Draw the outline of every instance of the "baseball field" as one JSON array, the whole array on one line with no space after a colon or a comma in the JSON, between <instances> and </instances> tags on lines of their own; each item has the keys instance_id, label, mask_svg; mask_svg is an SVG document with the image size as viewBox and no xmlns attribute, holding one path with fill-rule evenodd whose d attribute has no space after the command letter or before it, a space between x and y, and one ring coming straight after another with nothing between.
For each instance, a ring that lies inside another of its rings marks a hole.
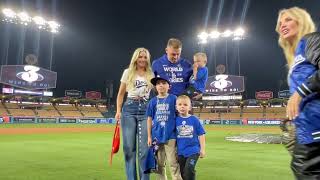
<instances>
[{"instance_id":1,"label":"baseball field","mask_svg":"<svg viewBox=\"0 0 320 180\"><path fill-rule=\"evenodd\" d=\"M114 125L80 124L0 124L0 180L125 180L125 173L122 149L114 156L113 165L109 166L109 161ZM230 142L223 139L227 136L245 133L261 132L262 133L280 133L279 127L272 126L238 126L206 125L206 158L198 160L197 171L197 180L267 180L292 180L293 177L289 167L290 161L290 157L282 145ZM151 179L156 179L153 174Z\"/></svg>"}]
</instances>

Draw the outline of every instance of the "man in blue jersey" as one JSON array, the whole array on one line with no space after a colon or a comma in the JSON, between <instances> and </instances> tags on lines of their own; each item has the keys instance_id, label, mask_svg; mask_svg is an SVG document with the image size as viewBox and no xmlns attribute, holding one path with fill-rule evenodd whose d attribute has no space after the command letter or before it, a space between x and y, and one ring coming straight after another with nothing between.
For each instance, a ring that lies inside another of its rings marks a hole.
<instances>
[{"instance_id":1,"label":"man in blue jersey","mask_svg":"<svg viewBox=\"0 0 320 180\"><path fill-rule=\"evenodd\" d=\"M159 58L153 61L152 68L156 77L157 75L166 76L168 80L169 79L171 87L170 88L169 93L177 96L182 94L186 89L188 86L189 79L192 74L192 65L185 59L180 57L182 49L182 44L180 40L174 38L170 38L167 44L166 50L166 54Z\"/></svg>"}]
</instances>

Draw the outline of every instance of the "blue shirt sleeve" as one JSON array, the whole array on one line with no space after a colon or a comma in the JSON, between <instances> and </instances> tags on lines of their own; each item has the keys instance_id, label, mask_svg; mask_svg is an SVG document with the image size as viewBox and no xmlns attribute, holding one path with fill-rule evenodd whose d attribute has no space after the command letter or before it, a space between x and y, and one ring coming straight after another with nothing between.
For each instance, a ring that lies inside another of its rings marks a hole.
<instances>
[{"instance_id":1,"label":"blue shirt sleeve","mask_svg":"<svg viewBox=\"0 0 320 180\"><path fill-rule=\"evenodd\" d=\"M154 73L156 77L157 74L157 69L156 71L157 67L157 60L154 60L152 63L152 70Z\"/></svg>"},{"instance_id":2,"label":"blue shirt sleeve","mask_svg":"<svg viewBox=\"0 0 320 180\"><path fill-rule=\"evenodd\" d=\"M159 75L160 74L164 75L166 74L164 70L162 65L161 60L163 57L160 58L155 60L154 60L152 64L152 71L153 71L155 76Z\"/></svg>"},{"instance_id":3,"label":"blue shirt sleeve","mask_svg":"<svg viewBox=\"0 0 320 180\"><path fill-rule=\"evenodd\" d=\"M199 69L197 73L197 78L196 76L197 80L200 79L204 78L207 73L205 68L199 68Z\"/></svg>"},{"instance_id":4,"label":"blue shirt sleeve","mask_svg":"<svg viewBox=\"0 0 320 180\"><path fill-rule=\"evenodd\" d=\"M154 112L153 103L153 99L151 99L148 104L147 111L146 110L147 117L151 117L153 119Z\"/></svg>"},{"instance_id":5,"label":"blue shirt sleeve","mask_svg":"<svg viewBox=\"0 0 320 180\"><path fill-rule=\"evenodd\" d=\"M194 117L196 133L199 137L200 136L206 133L205 132L205 131L203 127L200 122L200 120L196 117Z\"/></svg>"},{"instance_id":6,"label":"blue shirt sleeve","mask_svg":"<svg viewBox=\"0 0 320 180\"><path fill-rule=\"evenodd\" d=\"M185 60L186 64L186 66L188 69L187 73L188 75L187 79L188 79L192 76L193 72L192 64L187 60Z\"/></svg>"}]
</instances>

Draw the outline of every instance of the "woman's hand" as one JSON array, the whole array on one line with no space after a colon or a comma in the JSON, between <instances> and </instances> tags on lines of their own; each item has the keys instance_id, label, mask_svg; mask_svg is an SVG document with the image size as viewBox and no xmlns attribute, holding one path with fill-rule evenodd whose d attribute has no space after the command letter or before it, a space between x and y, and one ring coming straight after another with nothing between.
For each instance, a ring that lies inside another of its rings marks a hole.
<instances>
[{"instance_id":1,"label":"woman's hand","mask_svg":"<svg viewBox=\"0 0 320 180\"><path fill-rule=\"evenodd\" d=\"M301 102L302 98L297 92L294 92L292 96L290 97L288 101L286 113L287 113L287 118L290 120L292 120L298 116L299 112L299 106Z\"/></svg>"},{"instance_id":2,"label":"woman's hand","mask_svg":"<svg viewBox=\"0 0 320 180\"><path fill-rule=\"evenodd\" d=\"M117 112L115 116L115 119L118 121L120 121L121 117L121 112Z\"/></svg>"},{"instance_id":3,"label":"woman's hand","mask_svg":"<svg viewBox=\"0 0 320 180\"><path fill-rule=\"evenodd\" d=\"M148 142L147 143L149 147L152 145L152 138L148 136Z\"/></svg>"}]
</instances>

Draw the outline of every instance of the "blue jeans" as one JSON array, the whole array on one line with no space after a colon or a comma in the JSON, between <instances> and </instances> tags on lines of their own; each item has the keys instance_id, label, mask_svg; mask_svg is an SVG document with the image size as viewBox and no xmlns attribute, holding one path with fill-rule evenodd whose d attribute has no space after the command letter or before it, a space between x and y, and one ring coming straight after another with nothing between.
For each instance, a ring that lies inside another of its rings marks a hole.
<instances>
[{"instance_id":1,"label":"blue jeans","mask_svg":"<svg viewBox=\"0 0 320 180\"><path fill-rule=\"evenodd\" d=\"M199 157L199 154L195 154L188 157L180 156L178 156L178 160L180 167L181 173L183 180L195 180L196 178L195 172L196 173L195 167Z\"/></svg>"},{"instance_id":2,"label":"blue jeans","mask_svg":"<svg viewBox=\"0 0 320 180\"><path fill-rule=\"evenodd\" d=\"M143 173L144 166L144 162L147 156L148 151L147 140L147 115L146 117L147 101L142 100L127 99L123 106L122 111L121 122L123 142L123 149L125 161L126 171L127 180L137 180L136 157L137 152L136 148L138 144L138 156L139 172L139 176L141 180L149 180L149 175Z\"/></svg>"}]
</instances>

